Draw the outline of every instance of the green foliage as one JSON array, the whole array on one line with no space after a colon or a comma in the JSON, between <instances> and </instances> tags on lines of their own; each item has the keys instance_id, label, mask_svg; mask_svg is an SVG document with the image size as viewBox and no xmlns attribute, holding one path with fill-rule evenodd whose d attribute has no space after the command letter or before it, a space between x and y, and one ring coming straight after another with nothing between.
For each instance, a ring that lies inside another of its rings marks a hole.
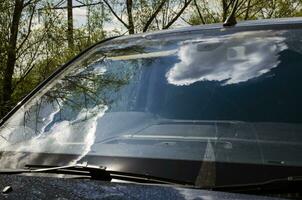
<instances>
[{"instance_id":1,"label":"green foliage","mask_svg":"<svg viewBox=\"0 0 302 200\"><path fill-rule=\"evenodd\" d=\"M302 0L238 0L238 5L235 10L237 20L251 20L262 19L275 18L294 17L298 17L302 16ZM191 4L191 8L193 11L192 15L188 19L189 23L193 25L204 24L219 22L223 22L228 15L230 14L235 4L236 0L196 0L196 4Z\"/></svg>"},{"instance_id":2,"label":"green foliage","mask_svg":"<svg viewBox=\"0 0 302 200\"><path fill-rule=\"evenodd\" d=\"M89 19L89 25L86 27L74 28L75 47L72 49L68 48L66 32L67 20L64 11L52 9L54 4L52 0L44 1L40 0L33 3L22 10L22 15L19 27L19 32L17 40L17 52L16 63L14 67L14 72L12 81L13 89L9 104L0 107L1 114L7 112L23 97L44 80L60 66L92 44L103 39L106 35L103 29L103 24L106 19L105 14L99 15L99 6L94 6L93 8L89 8L90 12L88 17ZM1 1L0 6L1 13L0 18L0 79L2 80L4 70L6 65L8 46L9 35L14 5L14 1ZM31 21L29 19L33 16Z\"/></svg>"},{"instance_id":3,"label":"green foliage","mask_svg":"<svg viewBox=\"0 0 302 200\"><path fill-rule=\"evenodd\" d=\"M5 62L7 58L7 53L6 51L8 47L8 43L9 37L8 39L9 33L9 23L11 16L12 9L13 4L11 2L7 1L0 1L0 44L0 78L2 81L3 73L3 68L5 64Z\"/></svg>"}]
</instances>

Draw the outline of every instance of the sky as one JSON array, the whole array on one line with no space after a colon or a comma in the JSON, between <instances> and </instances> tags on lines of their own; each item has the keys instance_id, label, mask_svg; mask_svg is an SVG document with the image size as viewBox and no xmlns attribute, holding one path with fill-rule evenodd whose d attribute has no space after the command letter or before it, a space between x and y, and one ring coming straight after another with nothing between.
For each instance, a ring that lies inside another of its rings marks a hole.
<instances>
[{"instance_id":1,"label":"sky","mask_svg":"<svg viewBox=\"0 0 302 200\"><path fill-rule=\"evenodd\" d=\"M75 28L79 28L86 25L87 21L87 7L81 7L79 8L74 8L73 11L74 26ZM125 27L113 16L111 14L112 19L104 23L104 30L108 32L115 30L120 31L118 32L123 33L127 31ZM176 27L187 26L189 25L179 18L174 25ZM74 0L73 1L73 6L80 5L80 4L78 1ZM65 7L67 3L66 4L66 0L62 5L59 6L64 7ZM54 5L57 4L56 0L55 2L54 0Z\"/></svg>"},{"instance_id":2,"label":"sky","mask_svg":"<svg viewBox=\"0 0 302 200\"><path fill-rule=\"evenodd\" d=\"M78 28L85 25L87 21L87 11L86 7L83 7L79 8L74 8L73 10L74 24L75 28ZM107 31L112 31L115 29L119 30L120 31L126 31L125 27L123 27L119 21L114 17L111 18L113 19L109 22L105 22L104 25L104 30ZM73 0L73 5L79 5L79 3L77 1Z\"/></svg>"},{"instance_id":3,"label":"sky","mask_svg":"<svg viewBox=\"0 0 302 200\"><path fill-rule=\"evenodd\" d=\"M74 23L73 23L75 28L79 28L86 25L87 21L87 8L85 7L81 7L79 8L73 8L73 17ZM106 31L112 31L116 29L117 30L122 32L126 31L125 27L114 17L111 18L113 19L109 22L105 22L104 25L105 32ZM75 0L73 0L73 5L80 5L80 3ZM66 2L59 6L61 7L65 7L66 5L66 3ZM57 2L55 0L54 4L55 6ZM37 25L39 25L39 23L37 20ZM65 10L66 16L67 14Z\"/></svg>"}]
</instances>

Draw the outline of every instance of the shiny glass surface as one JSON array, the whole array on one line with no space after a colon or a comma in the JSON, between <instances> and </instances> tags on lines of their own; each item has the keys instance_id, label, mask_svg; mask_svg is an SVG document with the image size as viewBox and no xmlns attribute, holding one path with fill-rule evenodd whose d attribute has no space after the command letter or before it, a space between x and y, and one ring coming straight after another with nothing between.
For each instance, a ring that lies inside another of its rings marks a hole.
<instances>
[{"instance_id":1,"label":"shiny glass surface","mask_svg":"<svg viewBox=\"0 0 302 200\"><path fill-rule=\"evenodd\" d=\"M230 32L217 32L213 35L200 32L158 37L129 39L116 39L97 46L75 61L24 105L0 128L0 151L5 152L28 152L78 155L73 162L77 162L87 155L114 156L142 158L151 158L262 164L302 165L302 83L302 30L273 30ZM7 156L3 153L0 160L1 166L11 166L30 162L31 157L21 157Z\"/></svg>"}]
</instances>

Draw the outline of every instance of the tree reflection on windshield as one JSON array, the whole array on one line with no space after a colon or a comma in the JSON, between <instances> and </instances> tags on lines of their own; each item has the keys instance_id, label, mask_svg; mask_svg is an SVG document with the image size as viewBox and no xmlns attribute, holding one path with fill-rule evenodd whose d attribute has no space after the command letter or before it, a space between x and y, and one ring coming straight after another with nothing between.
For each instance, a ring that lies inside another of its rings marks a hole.
<instances>
[{"instance_id":1,"label":"tree reflection on windshield","mask_svg":"<svg viewBox=\"0 0 302 200\"><path fill-rule=\"evenodd\" d=\"M67 69L52 82L48 84L7 121L0 133L2 138L1 145L2 156L0 161L3 166L21 165L35 158L26 156L5 156L5 152L29 152L76 155L72 162L85 161L86 155L99 156L166 159L219 162L265 164L280 163L287 165L302 165L302 160L298 157L302 152L302 139L301 132L302 112L301 55L301 30L283 31L268 31L247 31L232 33L222 33L215 37L193 33L185 38L181 35L163 39L142 38L134 41L115 40L107 45L97 47ZM198 179L199 185L209 185L214 184L216 165L201 166ZM49 158L39 159L44 161Z\"/></svg>"},{"instance_id":2,"label":"tree reflection on windshield","mask_svg":"<svg viewBox=\"0 0 302 200\"><path fill-rule=\"evenodd\" d=\"M127 84L130 74L128 70L117 75L115 71L108 68L103 58L96 62L90 63L85 60L67 75L60 80L56 81L55 85L48 90L41 98L35 98L24 110L26 111L17 113L17 124L15 120L13 125L8 125L10 133L6 136L2 135L9 146L24 141L23 145L19 145L15 151L48 152L68 152L79 155L78 160L87 154L90 150L91 146L94 142L97 122L98 118L102 117L110 105L111 97L113 91L117 92L123 85ZM12 157L6 158L3 155L1 163L13 163L14 158L20 164L22 161ZM29 162L26 157L26 162Z\"/></svg>"}]
</instances>

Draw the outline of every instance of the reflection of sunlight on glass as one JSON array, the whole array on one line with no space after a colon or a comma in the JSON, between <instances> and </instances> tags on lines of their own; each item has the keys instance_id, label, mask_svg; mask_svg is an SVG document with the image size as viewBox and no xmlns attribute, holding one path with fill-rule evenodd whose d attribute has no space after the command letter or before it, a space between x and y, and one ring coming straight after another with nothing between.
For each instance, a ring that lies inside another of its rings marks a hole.
<instances>
[{"instance_id":1,"label":"reflection of sunlight on glass","mask_svg":"<svg viewBox=\"0 0 302 200\"><path fill-rule=\"evenodd\" d=\"M60 106L57 104L56 104L52 107L54 107L54 113L53 111L50 115L46 116L43 120L43 123L46 125L42 126L41 131L41 133L43 133L45 132L45 128L53 121L56 114L60 112ZM60 104L62 103L60 99L58 101L59 105ZM41 136L43 134L39 135Z\"/></svg>"},{"instance_id":2,"label":"reflection of sunlight on glass","mask_svg":"<svg viewBox=\"0 0 302 200\"><path fill-rule=\"evenodd\" d=\"M169 56L177 53L177 50L173 50L175 49L171 50L161 51L154 52L142 53L127 55L117 56L109 57L106 59L115 60L130 60L134 59L149 58L155 58Z\"/></svg>"},{"instance_id":3,"label":"reflection of sunlight on glass","mask_svg":"<svg viewBox=\"0 0 302 200\"><path fill-rule=\"evenodd\" d=\"M98 114L90 120L90 123L87 123L84 125L88 126L86 137L85 137L83 142L84 144L83 152L82 152L78 158L74 161L75 163L80 160L86 155L88 154L91 149L92 145L94 144L96 135L95 136L97 124L97 120L103 116L108 108L107 106L104 106L102 111L101 111L97 109L96 110L96 106L93 110L92 108L92 112L96 112Z\"/></svg>"},{"instance_id":4,"label":"reflection of sunlight on glass","mask_svg":"<svg viewBox=\"0 0 302 200\"><path fill-rule=\"evenodd\" d=\"M13 145L9 145L2 150L8 151L23 152L33 152L38 153L45 152L69 154L75 154L79 157L71 163L75 163L86 155L90 150L94 142L97 123L97 120L102 117L107 109L107 106L98 105L91 109L84 109L80 112L75 120L71 121L61 121L54 124L50 130L34 137L30 140ZM17 164L26 163L31 163L32 157L28 156L24 157L20 157L17 153L16 156L8 157L4 155L5 163ZM15 132L14 134L10 134L10 136L14 135L19 136ZM20 127L16 127L15 130L20 130ZM0 162L4 161L0 158ZM57 113L57 110L53 111Z\"/></svg>"},{"instance_id":5,"label":"reflection of sunlight on glass","mask_svg":"<svg viewBox=\"0 0 302 200\"><path fill-rule=\"evenodd\" d=\"M89 67L80 65L72 71L68 70L60 76L54 81L50 83L16 113L14 115L14 120L9 120L2 128L0 140L0 151L15 152L12 156L8 153L0 158L0 162L5 163L5 167L14 167L33 162L37 159L42 162L51 162L50 157L44 156L32 156L32 154L37 155L41 153L64 154L73 155L72 164L80 160L91 151L91 147L95 142L98 119L104 115L108 107L104 97L97 98L108 87L117 87L123 84L114 77L104 75L107 70L106 66L99 62L90 62ZM23 152L32 153L25 157ZM105 78L104 82L100 81Z\"/></svg>"},{"instance_id":6,"label":"reflection of sunlight on glass","mask_svg":"<svg viewBox=\"0 0 302 200\"><path fill-rule=\"evenodd\" d=\"M269 71L279 64L279 57L278 53L287 48L286 44L284 42L285 38L276 34L274 35L269 31L245 32L225 36L217 37L216 42L211 39L201 39L198 43L194 41L183 46L179 49L178 56L181 61L173 66L166 74L167 79L170 84L179 85L189 85L198 81L224 81L224 85L237 83L246 81L259 76Z\"/></svg>"},{"instance_id":7,"label":"reflection of sunlight on glass","mask_svg":"<svg viewBox=\"0 0 302 200\"><path fill-rule=\"evenodd\" d=\"M175 188L183 197L184 199L189 200L212 200L217 199L217 197L213 197L215 196L211 193L205 190L201 193L200 194L199 190L187 190L183 188ZM196 198L197 197L199 198Z\"/></svg>"},{"instance_id":8,"label":"reflection of sunlight on glass","mask_svg":"<svg viewBox=\"0 0 302 200\"><path fill-rule=\"evenodd\" d=\"M106 72L106 68L104 67L99 67L99 65L95 65L97 66L93 68L93 73L95 76L102 75Z\"/></svg>"},{"instance_id":9,"label":"reflection of sunlight on glass","mask_svg":"<svg viewBox=\"0 0 302 200\"><path fill-rule=\"evenodd\" d=\"M109 164L107 165L106 166L106 170L111 171L124 171L124 167L125 168L127 167L121 164Z\"/></svg>"}]
</instances>

